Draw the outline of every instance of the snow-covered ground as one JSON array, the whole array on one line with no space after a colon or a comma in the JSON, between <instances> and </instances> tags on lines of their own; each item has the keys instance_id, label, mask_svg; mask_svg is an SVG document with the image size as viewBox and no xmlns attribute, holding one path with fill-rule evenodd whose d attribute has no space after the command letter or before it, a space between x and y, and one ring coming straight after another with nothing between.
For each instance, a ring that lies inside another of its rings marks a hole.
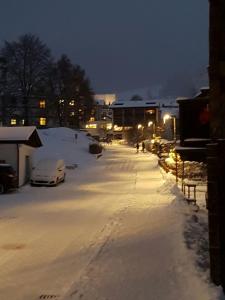
<instances>
[{"instance_id":1,"label":"snow-covered ground","mask_svg":"<svg viewBox=\"0 0 225 300\"><path fill-rule=\"evenodd\" d=\"M156 157L148 153L135 154L135 149L117 144L106 146L103 156L99 159L88 153L88 139L83 132L79 132L77 144L74 139L74 131L64 128L39 131L44 145L37 151L35 160L44 157L61 157L65 159L67 166L79 166L67 169L66 182L55 187L35 187L25 186L16 192L0 196L0 300L30 300L41 299L74 300L78 299L89 300L212 300L225 299L219 289L209 283L207 245L207 223L206 212L203 207L197 212L182 200L182 196L174 183L174 179L163 173L158 166Z\"/></svg>"}]
</instances>

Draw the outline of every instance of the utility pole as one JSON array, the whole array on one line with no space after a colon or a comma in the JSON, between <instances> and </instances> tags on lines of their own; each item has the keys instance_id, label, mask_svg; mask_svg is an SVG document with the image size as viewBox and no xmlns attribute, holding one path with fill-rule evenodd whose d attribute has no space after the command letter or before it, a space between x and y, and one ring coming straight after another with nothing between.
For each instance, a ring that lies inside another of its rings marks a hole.
<instances>
[{"instance_id":1,"label":"utility pole","mask_svg":"<svg viewBox=\"0 0 225 300\"><path fill-rule=\"evenodd\" d=\"M208 146L208 152L207 156L208 166L208 188L209 232L210 269L211 277L212 281L217 285L221 285L225 291L225 122L224 124L225 116L225 0L209 0L210 6L209 50L209 72L210 94L209 108L210 114L210 130L211 142Z\"/></svg>"}]
</instances>

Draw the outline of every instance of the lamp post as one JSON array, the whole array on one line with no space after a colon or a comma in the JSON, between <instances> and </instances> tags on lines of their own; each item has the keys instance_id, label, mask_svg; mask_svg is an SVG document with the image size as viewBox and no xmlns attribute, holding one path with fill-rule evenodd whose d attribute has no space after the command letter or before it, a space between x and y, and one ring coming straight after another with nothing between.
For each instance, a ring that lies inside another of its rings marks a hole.
<instances>
[{"instance_id":1,"label":"lamp post","mask_svg":"<svg viewBox=\"0 0 225 300\"><path fill-rule=\"evenodd\" d=\"M151 136L152 138L155 134L155 123L154 125L153 121L149 121L148 124L148 128L152 128L151 132Z\"/></svg>"},{"instance_id":2,"label":"lamp post","mask_svg":"<svg viewBox=\"0 0 225 300\"><path fill-rule=\"evenodd\" d=\"M173 138L176 143L176 116L173 116L169 114L165 114L163 118L163 122L165 126L167 120L172 120L173 124L172 122L173 134Z\"/></svg>"},{"instance_id":3,"label":"lamp post","mask_svg":"<svg viewBox=\"0 0 225 300\"><path fill-rule=\"evenodd\" d=\"M142 124L138 124L137 126L138 132L138 138L137 138L139 142L139 130L141 130L141 137L143 134L143 130L144 126Z\"/></svg>"}]
</instances>

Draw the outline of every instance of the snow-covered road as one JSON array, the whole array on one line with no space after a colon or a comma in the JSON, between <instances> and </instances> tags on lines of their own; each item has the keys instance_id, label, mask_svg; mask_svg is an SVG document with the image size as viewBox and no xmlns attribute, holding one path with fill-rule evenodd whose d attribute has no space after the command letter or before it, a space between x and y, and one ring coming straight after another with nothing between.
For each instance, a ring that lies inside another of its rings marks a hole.
<instances>
[{"instance_id":1,"label":"snow-covered road","mask_svg":"<svg viewBox=\"0 0 225 300\"><path fill-rule=\"evenodd\" d=\"M111 145L105 152L103 157L98 160L92 160L74 170L68 170L66 182L54 188L24 186L19 192L0 196L0 300L70 299L97 300L173 300L177 299L188 300L217 300L216 291L199 278L188 256L188 252L184 245L182 232L183 224L179 206L171 189L171 183L163 179L155 157L149 154L136 154L134 149L118 145Z\"/></svg>"}]
</instances>

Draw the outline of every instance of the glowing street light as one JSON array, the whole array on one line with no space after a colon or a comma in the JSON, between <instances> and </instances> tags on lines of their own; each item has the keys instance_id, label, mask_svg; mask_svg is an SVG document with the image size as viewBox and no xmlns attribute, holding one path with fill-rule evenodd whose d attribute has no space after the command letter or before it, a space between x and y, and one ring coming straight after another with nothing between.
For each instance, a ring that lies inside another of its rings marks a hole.
<instances>
[{"instance_id":1,"label":"glowing street light","mask_svg":"<svg viewBox=\"0 0 225 300\"><path fill-rule=\"evenodd\" d=\"M174 116L169 115L171 114L165 114L163 118L163 120L164 124L165 124L167 120L173 119L173 135L175 142L176 140L176 117Z\"/></svg>"},{"instance_id":2,"label":"glowing street light","mask_svg":"<svg viewBox=\"0 0 225 300\"><path fill-rule=\"evenodd\" d=\"M148 122L148 127L151 127L153 124L153 122L151 121Z\"/></svg>"},{"instance_id":3,"label":"glowing street light","mask_svg":"<svg viewBox=\"0 0 225 300\"><path fill-rule=\"evenodd\" d=\"M140 129L142 129L144 127L140 124L138 124L137 128Z\"/></svg>"},{"instance_id":4,"label":"glowing street light","mask_svg":"<svg viewBox=\"0 0 225 300\"><path fill-rule=\"evenodd\" d=\"M172 118L170 114L165 114L163 118L164 125L166 122L166 121Z\"/></svg>"}]
</instances>

